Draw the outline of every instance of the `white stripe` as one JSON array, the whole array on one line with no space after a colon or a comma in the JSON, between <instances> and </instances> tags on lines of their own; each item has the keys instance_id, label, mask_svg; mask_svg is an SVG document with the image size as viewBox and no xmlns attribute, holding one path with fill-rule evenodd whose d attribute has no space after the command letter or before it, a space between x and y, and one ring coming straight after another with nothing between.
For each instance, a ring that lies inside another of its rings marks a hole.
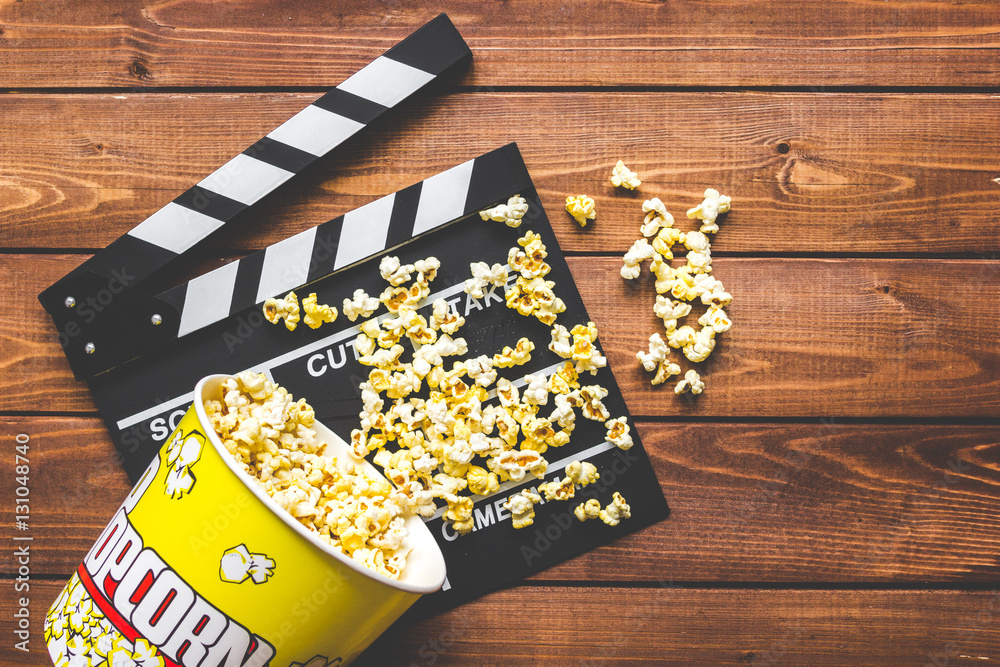
<instances>
[{"instance_id":1,"label":"white stripe","mask_svg":"<svg viewBox=\"0 0 1000 667\"><path fill-rule=\"evenodd\" d=\"M121 430L152 417L165 411L180 406L185 406L192 403L194 396L193 391L151 407L117 422L117 428Z\"/></svg>"},{"instance_id":2,"label":"white stripe","mask_svg":"<svg viewBox=\"0 0 1000 667\"><path fill-rule=\"evenodd\" d=\"M414 237L420 234L463 215L473 168L474 159L424 180L421 189L413 232Z\"/></svg>"},{"instance_id":3,"label":"white stripe","mask_svg":"<svg viewBox=\"0 0 1000 667\"><path fill-rule=\"evenodd\" d=\"M364 125L341 115L328 111L311 104L267 135L275 140L316 156L322 156L364 127Z\"/></svg>"},{"instance_id":4,"label":"white stripe","mask_svg":"<svg viewBox=\"0 0 1000 667\"><path fill-rule=\"evenodd\" d=\"M183 253L212 232L222 226L224 222L175 203L170 202L130 231L129 235L179 254Z\"/></svg>"},{"instance_id":5,"label":"white stripe","mask_svg":"<svg viewBox=\"0 0 1000 667\"><path fill-rule=\"evenodd\" d=\"M552 471L562 468L574 461L583 461L603 452L616 448L614 443L606 441L587 449L554 462L547 464L547 470ZM518 486L543 483L543 480L534 480L527 482L523 479L518 481L509 481L499 485L498 489L493 493L487 496L472 495L474 505L483 500L494 497ZM424 518L425 522L440 518L447 508L439 507L432 517Z\"/></svg>"},{"instance_id":6,"label":"white stripe","mask_svg":"<svg viewBox=\"0 0 1000 667\"><path fill-rule=\"evenodd\" d=\"M228 317L238 270L239 261L234 261L224 266L195 278L187 284L184 304L177 336L181 337L191 332Z\"/></svg>"},{"instance_id":7,"label":"white stripe","mask_svg":"<svg viewBox=\"0 0 1000 667\"><path fill-rule=\"evenodd\" d=\"M256 299L257 304L269 297L281 295L285 292L307 282L317 228L314 227L266 248Z\"/></svg>"},{"instance_id":8,"label":"white stripe","mask_svg":"<svg viewBox=\"0 0 1000 667\"><path fill-rule=\"evenodd\" d=\"M293 173L266 163L244 154L239 154L203 180L198 185L211 191L247 205L253 204L293 176Z\"/></svg>"},{"instance_id":9,"label":"white stripe","mask_svg":"<svg viewBox=\"0 0 1000 667\"><path fill-rule=\"evenodd\" d=\"M339 85L338 89L354 94L387 107L392 107L433 79L434 75L383 56L380 56Z\"/></svg>"},{"instance_id":10,"label":"white stripe","mask_svg":"<svg viewBox=\"0 0 1000 667\"><path fill-rule=\"evenodd\" d=\"M347 213L344 218L334 266L335 271L384 250L394 202L394 193Z\"/></svg>"}]
</instances>

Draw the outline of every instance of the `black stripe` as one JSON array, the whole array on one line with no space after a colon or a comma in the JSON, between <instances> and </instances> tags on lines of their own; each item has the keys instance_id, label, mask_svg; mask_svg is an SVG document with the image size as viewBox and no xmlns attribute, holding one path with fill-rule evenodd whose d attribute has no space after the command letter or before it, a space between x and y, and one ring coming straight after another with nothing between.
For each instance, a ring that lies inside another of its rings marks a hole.
<instances>
[{"instance_id":1,"label":"black stripe","mask_svg":"<svg viewBox=\"0 0 1000 667\"><path fill-rule=\"evenodd\" d=\"M309 282L328 275L333 271L343 225L344 217L340 216L317 227L307 280Z\"/></svg>"},{"instance_id":2,"label":"black stripe","mask_svg":"<svg viewBox=\"0 0 1000 667\"><path fill-rule=\"evenodd\" d=\"M534 187L516 144L511 143L475 159L465 206L465 214L477 211L507 199L514 194Z\"/></svg>"},{"instance_id":3,"label":"black stripe","mask_svg":"<svg viewBox=\"0 0 1000 667\"><path fill-rule=\"evenodd\" d=\"M184 207L220 220L226 223L247 207L247 205L206 189L196 184L173 201Z\"/></svg>"},{"instance_id":4,"label":"black stripe","mask_svg":"<svg viewBox=\"0 0 1000 667\"><path fill-rule=\"evenodd\" d=\"M422 181L396 193L387 233L385 248L394 247L409 240L413 237L413 230L420 194L422 187Z\"/></svg>"},{"instance_id":5,"label":"black stripe","mask_svg":"<svg viewBox=\"0 0 1000 667\"><path fill-rule=\"evenodd\" d=\"M317 158L313 155L301 150L265 136L244 151L243 154L284 170L294 173L298 173Z\"/></svg>"},{"instance_id":6,"label":"black stripe","mask_svg":"<svg viewBox=\"0 0 1000 667\"><path fill-rule=\"evenodd\" d=\"M367 125L389 108L338 88L334 88L314 102L313 105L325 110L345 117L359 123Z\"/></svg>"},{"instance_id":7,"label":"black stripe","mask_svg":"<svg viewBox=\"0 0 1000 667\"><path fill-rule=\"evenodd\" d=\"M176 309L178 313L182 313L184 304L186 299L187 283L183 283L157 295L157 298L171 305Z\"/></svg>"},{"instance_id":8,"label":"black stripe","mask_svg":"<svg viewBox=\"0 0 1000 667\"><path fill-rule=\"evenodd\" d=\"M453 66L467 63L472 57L470 49L446 14L441 14L385 53L385 56L435 75L440 75Z\"/></svg>"},{"instance_id":9,"label":"black stripe","mask_svg":"<svg viewBox=\"0 0 1000 667\"><path fill-rule=\"evenodd\" d=\"M178 256L174 252L125 233L105 249L91 258L85 265L87 270L109 278L117 278L129 286L133 286Z\"/></svg>"},{"instance_id":10,"label":"black stripe","mask_svg":"<svg viewBox=\"0 0 1000 667\"><path fill-rule=\"evenodd\" d=\"M265 251L259 251L239 260L237 272L229 313L235 313L255 304L257 300L257 293L264 260Z\"/></svg>"}]
</instances>

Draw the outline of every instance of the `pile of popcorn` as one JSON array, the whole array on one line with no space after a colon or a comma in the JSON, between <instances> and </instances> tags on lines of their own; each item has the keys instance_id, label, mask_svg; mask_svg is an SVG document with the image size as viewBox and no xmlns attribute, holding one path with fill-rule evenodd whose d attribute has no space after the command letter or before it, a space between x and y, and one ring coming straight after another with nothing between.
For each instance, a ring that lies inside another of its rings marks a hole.
<instances>
[{"instance_id":1,"label":"pile of popcorn","mask_svg":"<svg viewBox=\"0 0 1000 667\"><path fill-rule=\"evenodd\" d=\"M625 417L612 418L603 401L609 391L598 385L581 385L580 373L594 374L608 363L596 346L598 331L593 321L568 328L555 322L567 306L555 293L545 246L538 234L528 230L507 253L507 265L473 262L463 290L474 298L483 299L488 288L504 288L507 307L550 327L550 350L567 361L549 376L534 373L512 380L498 376L498 371L529 363L535 343L524 337L493 354L468 358L467 342L456 334L466 321L443 298L432 302L428 313L424 301L441 265L434 256L406 265L393 255L381 258L378 271L389 286L376 298L359 289L343 303L343 312L352 322L363 319L354 343L361 364L372 368L359 388L363 405L359 427L351 432L350 451L359 461L370 455L393 485L391 491L366 482L379 495L380 521L358 533L340 518L343 503L328 505L324 464L308 458L322 453L313 443L291 449L278 444L256 449L245 442L260 424L259 418L248 428L231 419L224 425L235 454L285 508L359 560L371 560L375 567L398 572L404 562L397 549L405 536L394 523L402 511L430 517L438 513L438 502L444 503L444 519L460 535L473 530L473 497L495 494L502 483L545 478L548 466L546 450L568 444L578 416L603 423L608 441L625 450L634 445ZM599 477L593 464L573 461L566 467L564 479L539 486L547 500L568 500ZM603 510L595 499L576 509L579 519L599 518L610 526L631 515L628 506L619 495ZM515 529L531 525L540 495L527 489L510 497L504 506L511 512ZM479 213L481 217L517 228L529 207L525 200L516 194L505 203ZM298 322L298 302L293 292L282 299L268 299L264 312L270 321ZM310 432L308 425L292 423L306 412L290 408L288 430ZM383 305L388 313L373 317ZM221 414L231 406L216 406ZM512 271L517 279L509 286Z\"/></svg>"},{"instance_id":2,"label":"pile of popcorn","mask_svg":"<svg viewBox=\"0 0 1000 667\"><path fill-rule=\"evenodd\" d=\"M680 366L669 359L670 348L680 349L691 362L704 362L715 348L717 335L730 330L732 323L724 308L732 302L732 296L725 290L721 281L711 276L711 248L708 235L719 231L717 218L731 209L731 198L709 187L702 203L687 211L687 218L701 220L701 229L684 233L673 227L675 221L658 197L643 202L644 221L640 228L641 236L624 255L621 277L630 280L640 277L643 260L650 260L649 269L655 276L656 301L653 308L655 315L664 322L666 341L659 332L650 336L648 350L637 352L636 357L646 370L654 373L651 383L657 385L682 372ZM567 196L566 209L582 227L597 217L594 200L586 195ZM638 176L620 160L614 166L610 179L612 186L634 191L642 183ZM698 372L691 368L674 388L675 393L702 394L704 384ZM709 309L698 318L699 331L688 325L678 326L678 320L690 315L695 298ZM685 265L674 269L669 262L675 258L672 251L675 245L682 245L687 249Z\"/></svg>"},{"instance_id":3,"label":"pile of popcorn","mask_svg":"<svg viewBox=\"0 0 1000 667\"><path fill-rule=\"evenodd\" d=\"M404 524L407 501L386 479L369 474L358 464L348 459L340 459L327 453L327 443L317 441L314 425L314 412L304 399L295 400L285 389L268 381L264 375L244 372L223 382L221 399L206 400L206 415L226 448L246 473L255 479L274 501L329 545L340 550L354 560L387 577L398 579L410 548L406 541L408 532Z\"/></svg>"},{"instance_id":4,"label":"pile of popcorn","mask_svg":"<svg viewBox=\"0 0 1000 667\"><path fill-rule=\"evenodd\" d=\"M729 330L733 323L723 308L732 302L732 295L726 291L721 281L712 276L711 249L708 235L718 231L717 217L730 210L730 198L713 189L707 189L703 203L687 212L689 218L702 220L701 229L684 233L673 227L674 220L658 197L645 201L642 208L646 215L640 230L642 235L623 257L622 278L635 280L640 274L643 261L650 260L649 269L655 276L656 300L652 310L664 323L666 341L659 332L650 336L648 350L637 352L636 357L646 370L655 373L651 384L660 384L681 372L680 366L669 359L670 348L680 349L688 360L697 363L704 362L715 348L717 335ZM705 387L697 371L691 368L675 388L675 393L701 393ZM697 330L688 325L678 326L678 320L691 314L694 299L709 307L698 319L701 329ZM685 265L675 268L669 262L674 259L673 247L679 244L687 249Z\"/></svg>"},{"instance_id":5,"label":"pile of popcorn","mask_svg":"<svg viewBox=\"0 0 1000 667\"><path fill-rule=\"evenodd\" d=\"M551 326L550 350L568 360L551 375L529 374L514 380L498 376L498 371L526 364L536 345L525 337L491 355L469 358L466 340L456 335L466 321L443 298L432 302L428 317L418 312L435 272L419 272L413 285L392 287L379 297L390 316L364 321L355 342L361 363L371 367L367 380L360 385L363 406L360 427L351 433L351 449L358 459L371 455L406 500L406 508L427 518L437 513L437 501L445 502L444 519L461 535L473 530L473 496L488 496L498 491L500 483L545 477L547 470L546 450L568 444L578 415L604 423L609 439L625 450L633 445L625 418L613 419L602 402L608 391L598 385L580 385L580 373L595 373L607 363L595 345L598 332L593 322L567 329L554 321L567 307L554 293L555 282L544 280L551 268L545 261L547 250L539 235L528 231L508 253L508 266L480 262L469 265L472 277L464 283L465 292L478 299L489 286L506 288L513 270L518 276L506 293L506 307ZM576 485L584 486L598 477L592 464L572 462L563 481L540 485L547 499L572 499ZM510 497L505 506L512 514L515 529L531 525L540 496L527 489ZM393 286L398 277L398 258L384 257L381 264L382 277ZM628 514L609 509L608 520ZM502 219L501 212L491 211L483 218ZM427 258L423 265L439 267L436 258ZM396 298L397 291L414 296L406 299Z\"/></svg>"}]
</instances>

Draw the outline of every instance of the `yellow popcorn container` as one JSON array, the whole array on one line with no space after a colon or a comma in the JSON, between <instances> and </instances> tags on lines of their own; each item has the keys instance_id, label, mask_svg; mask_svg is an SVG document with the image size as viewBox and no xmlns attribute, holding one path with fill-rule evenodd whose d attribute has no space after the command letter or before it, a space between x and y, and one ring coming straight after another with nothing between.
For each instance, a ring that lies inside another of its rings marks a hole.
<instances>
[{"instance_id":1,"label":"yellow popcorn container","mask_svg":"<svg viewBox=\"0 0 1000 667\"><path fill-rule=\"evenodd\" d=\"M136 664L150 666L324 667L349 664L423 594L437 591L445 580L445 563L439 547L419 516L407 518L409 556L399 580L392 580L373 571L325 543L276 504L258 484L238 467L217 436L205 415L204 400L221 397L221 384L228 376L214 374L197 383L193 404L86 556L45 617L44 638L55 666ZM328 452L340 458L349 456L347 443L317 421L317 440L328 442ZM363 463L369 475L382 476L370 463Z\"/></svg>"}]
</instances>

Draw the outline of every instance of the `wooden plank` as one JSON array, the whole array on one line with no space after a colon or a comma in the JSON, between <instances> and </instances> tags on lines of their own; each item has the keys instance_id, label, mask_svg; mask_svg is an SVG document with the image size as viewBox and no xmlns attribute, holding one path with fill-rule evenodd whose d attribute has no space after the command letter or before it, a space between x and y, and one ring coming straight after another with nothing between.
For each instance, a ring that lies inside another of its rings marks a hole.
<instances>
[{"instance_id":1,"label":"wooden plank","mask_svg":"<svg viewBox=\"0 0 1000 667\"><path fill-rule=\"evenodd\" d=\"M724 93L475 93L424 99L300 177L211 244L216 248L261 248L510 141L517 140L563 247L568 251L626 250L636 237L643 199L658 195L686 229L685 211L699 202L706 187L717 187L734 198L735 205L716 241L715 252L1000 253L1000 221L994 213L1000 170L1000 124L984 121L998 116L1000 99L985 95L920 95ZM4 247L102 248L314 99L318 94L7 95L0 98L6 121L0 129L0 150L6 166L0 182L0 242ZM598 220L583 231L562 209L568 194L588 193L597 200ZM613 189L607 178L620 157L639 172L645 184L635 193Z\"/></svg>"},{"instance_id":2,"label":"wooden plank","mask_svg":"<svg viewBox=\"0 0 1000 667\"><path fill-rule=\"evenodd\" d=\"M617 276L620 260L574 257L570 265L591 316L600 327L602 344L633 414L665 416L796 417L995 417L1000 409L1000 362L993 316L967 304L991 302L1000 288L1000 262L993 260L815 260L715 259L713 273L735 297L728 310L734 320L733 329L722 335L712 356L699 367L708 389L694 400L678 400L667 387L651 387L648 374L636 363L635 352L647 349L648 336L663 326L651 311L656 294L648 271L635 284ZM678 357L682 370L692 364Z\"/></svg>"},{"instance_id":3,"label":"wooden plank","mask_svg":"<svg viewBox=\"0 0 1000 667\"><path fill-rule=\"evenodd\" d=\"M995 427L850 425L817 421L813 424L669 424L642 422L638 427L673 513L667 521L535 575L535 581L756 582L956 582L995 582L1000 571L1000 473L993 462L1000 448ZM66 575L79 563L130 488L101 422L93 418L2 418L0 432L7 441L22 432L30 437L32 519L28 533L14 531L13 509L0 526L0 540L24 533L33 536L32 571L49 575ZM525 533L540 551L567 531L588 529L572 520L569 529L538 524ZM15 480L10 476L0 479L0 496L13 497ZM613 471L604 470L600 484L617 491Z\"/></svg>"},{"instance_id":4,"label":"wooden plank","mask_svg":"<svg viewBox=\"0 0 1000 667\"><path fill-rule=\"evenodd\" d=\"M386 667L397 665L496 665L684 663L723 665L844 665L849 664L914 665L977 664L991 659L1000 647L1000 629L996 623L1000 602L995 591L850 591L651 588L577 588L525 586L499 592L380 638L355 665ZM63 581L32 582L30 654L13 649L13 639L0 646L0 660L6 665L50 666L42 637L42 621L48 606L64 585ZM0 594L0 633L13 638L16 601L9 585Z\"/></svg>"},{"instance_id":5,"label":"wooden plank","mask_svg":"<svg viewBox=\"0 0 1000 667\"><path fill-rule=\"evenodd\" d=\"M471 0L447 1L431 7L363 1L346 7L310 0L294 3L264 0L222 6L203 0L152 4L144 2L91 3L86 0L68 0L54 9L46 4L6 2L0 14L6 55L1 87L116 86L333 86L442 10L448 12L476 54L475 69L465 82L473 86L520 85L704 85L721 86L800 85L995 86L998 72L997 8L987 0L953 3L930 3L911 0L889 3L786 1L778 8L764 0L703 3L694 1L606 3L592 0L567 7L557 1L480 3Z\"/></svg>"},{"instance_id":6,"label":"wooden plank","mask_svg":"<svg viewBox=\"0 0 1000 667\"><path fill-rule=\"evenodd\" d=\"M3 342L0 357L0 402L4 410L43 411L47 410L96 412L96 407L85 383L74 379L60 345L54 323L36 299L40 291L83 261L84 256L12 256L0 257L0 266L8 283L0 298L3 308L18 308L22 316L15 318L4 318L0 328L0 338Z\"/></svg>"},{"instance_id":7,"label":"wooden plank","mask_svg":"<svg viewBox=\"0 0 1000 667\"><path fill-rule=\"evenodd\" d=\"M778 665L886 665L943 664L941 660L979 661L996 655L1000 634L996 621L1000 606L996 592L755 590L555 588L515 587L417 624L400 637L378 642L356 665L380 666L421 664L450 665L625 664Z\"/></svg>"},{"instance_id":8,"label":"wooden plank","mask_svg":"<svg viewBox=\"0 0 1000 667\"><path fill-rule=\"evenodd\" d=\"M845 260L728 258L714 260L715 274L736 297L729 311L736 324L720 339L714 354L701 368L709 389L692 402L673 395L669 386L653 387L633 355L647 346L648 335L663 328L652 312L655 294L649 273L632 282L619 278L620 259L576 256L569 261L589 312L600 328L602 344L633 413L638 416L814 417L995 417L1000 407L1000 359L993 313L980 305L996 301L1000 263L995 260ZM0 353L0 404L7 410L94 410L86 386L74 380L56 342L52 322L34 299L36 294L83 259L79 255L0 255L0 271L12 279L12 287L0 295L0 311L19 315L0 320L0 335L6 342ZM673 354L684 369L692 364L678 354Z\"/></svg>"},{"instance_id":9,"label":"wooden plank","mask_svg":"<svg viewBox=\"0 0 1000 667\"><path fill-rule=\"evenodd\" d=\"M27 532L15 529L15 512L13 500L4 507L4 526L2 531L10 543L14 535L31 537L31 569L36 574L69 574L76 567L131 488L130 484L102 421L98 419L37 418L0 418L0 431L4 442L12 442L18 434L28 435L29 483L29 515ZM12 474L3 484L10 499L15 497L15 480ZM16 564L11 559L3 565L6 572L16 571Z\"/></svg>"}]
</instances>

